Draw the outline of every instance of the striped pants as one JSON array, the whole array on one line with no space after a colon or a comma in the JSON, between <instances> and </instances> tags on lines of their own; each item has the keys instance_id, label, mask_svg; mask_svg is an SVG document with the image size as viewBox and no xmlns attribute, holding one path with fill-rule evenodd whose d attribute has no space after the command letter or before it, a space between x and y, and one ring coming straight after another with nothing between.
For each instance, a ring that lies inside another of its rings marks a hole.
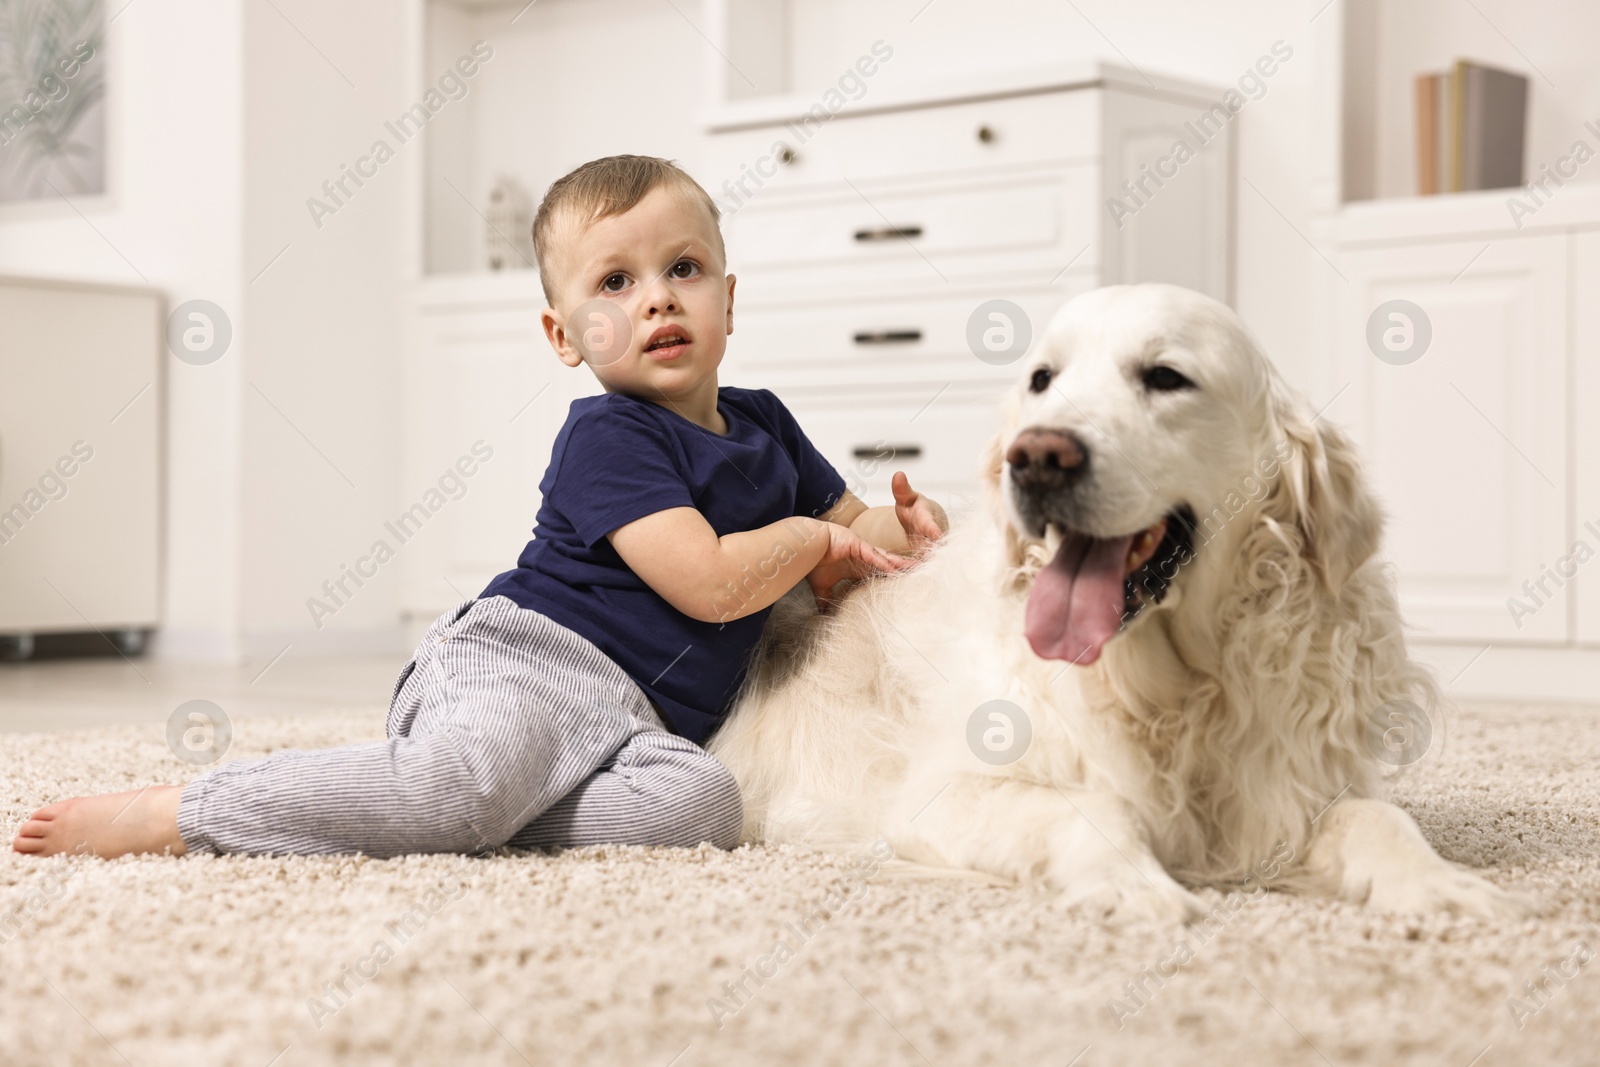
<instances>
[{"instance_id":1,"label":"striped pants","mask_svg":"<svg viewBox=\"0 0 1600 1067\"><path fill-rule=\"evenodd\" d=\"M732 774L696 744L668 732L638 684L592 643L542 614L499 596L466 602L435 620L396 682L387 721L387 739L316 751L287 750L262 759L229 761L189 783L181 792L177 828L192 853L311 854L360 852L380 858L415 852L474 852L501 845L523 848L616 844L735 847L740 833L743 806Z\"/></svg>"}]
</instances>

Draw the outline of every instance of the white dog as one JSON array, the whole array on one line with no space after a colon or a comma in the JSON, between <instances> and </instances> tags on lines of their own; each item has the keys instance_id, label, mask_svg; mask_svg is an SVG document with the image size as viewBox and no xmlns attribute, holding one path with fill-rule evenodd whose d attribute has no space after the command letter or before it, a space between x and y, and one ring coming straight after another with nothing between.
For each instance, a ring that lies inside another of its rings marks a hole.
<instances>
[{"instance_id":1,"label":"white dog","mask_svg":"<svg viewBox=\"0 0 1600 1067\"><path fill-rule=\"evenodd\" d=\"M1201 908L1185 886L1259 882L1397 911L1519 916L1527 902L1438 857L1407 813L1381 800L1382 734L1426 725L1438 702L1433 679L1407 656L1391 578L1377 557L1382 520L1348 440L1292 394L1228 307L1171 285L1096 289L1064 306L1030 354L984 465L991 507L956 525L914 570L861 583L826 617L791 596L775 612L737 708L710 747L736 774L745 796L745 839L841 846L884 838L902 860L1046 884L1096 913L1190 920Z\"/></svg>"}]
</instances>

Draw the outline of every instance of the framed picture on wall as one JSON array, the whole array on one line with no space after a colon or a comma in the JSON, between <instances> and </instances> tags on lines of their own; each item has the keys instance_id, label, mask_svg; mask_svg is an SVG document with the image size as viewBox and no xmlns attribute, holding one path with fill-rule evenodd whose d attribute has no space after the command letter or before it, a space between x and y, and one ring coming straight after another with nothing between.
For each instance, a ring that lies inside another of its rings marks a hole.
<instances>
[{"instance_id":1,"label":"framed picture on wall","mask_svg":"<svg viewBox=\"0 0 1600 1067\"><path fill-rule=\"evenodd\" d=\"M105 192L105 129L104 12L102 0L0 0L0 203Z\"/></svg>"}]
</instances>

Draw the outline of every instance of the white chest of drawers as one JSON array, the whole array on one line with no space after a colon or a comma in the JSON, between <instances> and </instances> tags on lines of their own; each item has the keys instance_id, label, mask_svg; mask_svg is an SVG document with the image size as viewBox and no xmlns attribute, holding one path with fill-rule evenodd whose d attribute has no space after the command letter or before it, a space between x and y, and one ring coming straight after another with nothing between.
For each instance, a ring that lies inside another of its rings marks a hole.
<instances>
[{"instance_id":1,"label":"white chest of drawers","mask_svg":"<svg viewBox=\"0 0 1600 1067\"><path fill-rule=\"evenodd\" d=\"M819 122L803 98L752 101L719 108L695 175L723 207L730 271L737 275L734 324L721 381L773 390L786 401L813 440L869 503L888 503L892 471L903 468L914 486L959 509L978 499L980 449L997 425L999 399L1016 375L1020 351L1005 359L1006 329L1038 338L1054 312L1072 296L1103 284L1166 280L1230 299L1232 126L1213 118L1205 145L1181 166L1168 158L1176 140L1199 145L1195 124L1224 92L1095 63L1048 72L872 96ZM988 301L1006 300L1022 313L992 320ZM992 344L974 343L993 327ZM1112 211L1114 198L1132 211Z\"/></svg>"}]
</instances>

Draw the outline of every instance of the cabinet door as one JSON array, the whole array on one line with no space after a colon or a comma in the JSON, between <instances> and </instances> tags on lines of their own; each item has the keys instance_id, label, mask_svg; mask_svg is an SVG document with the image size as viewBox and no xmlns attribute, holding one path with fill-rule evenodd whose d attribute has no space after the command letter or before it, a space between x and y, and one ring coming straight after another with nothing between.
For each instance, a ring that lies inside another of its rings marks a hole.
<instances>
[{"instance_id":1,"label":"cabinet door","mask_svg":"<svg viewBox=\"0 0 1600 1067\"><path fill-rule=\"evenodd\" d=\"M1574 384L1567 410L1574 416L1575 502L1573 549L1581 542L1588 551L1575 551L1586 559L1576 567L1572 582L1575 611L1575 639L1583 644L1600 644L1600 422L1594 409L1600 401L1600 304L1595 298L1600 292L1600 232L1590 231L1574 235L1572 293L1574 316Z\"/></svg>"},{"instance_id":2,"label":"cabinet door","mask_svg":"<svg viewBox=\"0 0 1600 1067\"><path fill-rule=\"evenodd\" d=\"M157 623L160 570L160 418L163 390L159 352L165 327L162 298L152 290L19 279L0 279L0 633L37 633L152 626Z\"/></svg>"},{"instance_id":3,"label":"cabinet door","mask_svg":"<svg viewBox=\"0 0 1600 1067\"><path fill-rule=\"evenodd\" d=\"M1343 253L1337 377L1348 386L1324 415L1352 428L1363 449L1370 478L1388 514L1385 551L1397 568L1403 614L1419 639L1555 643L1569 638L1569 591L1544 576L1567 550L1567 237L1558 235L1360 250ZM1415 311L1390 301L1409 301Z\"/></svg>"}]
</instances>

